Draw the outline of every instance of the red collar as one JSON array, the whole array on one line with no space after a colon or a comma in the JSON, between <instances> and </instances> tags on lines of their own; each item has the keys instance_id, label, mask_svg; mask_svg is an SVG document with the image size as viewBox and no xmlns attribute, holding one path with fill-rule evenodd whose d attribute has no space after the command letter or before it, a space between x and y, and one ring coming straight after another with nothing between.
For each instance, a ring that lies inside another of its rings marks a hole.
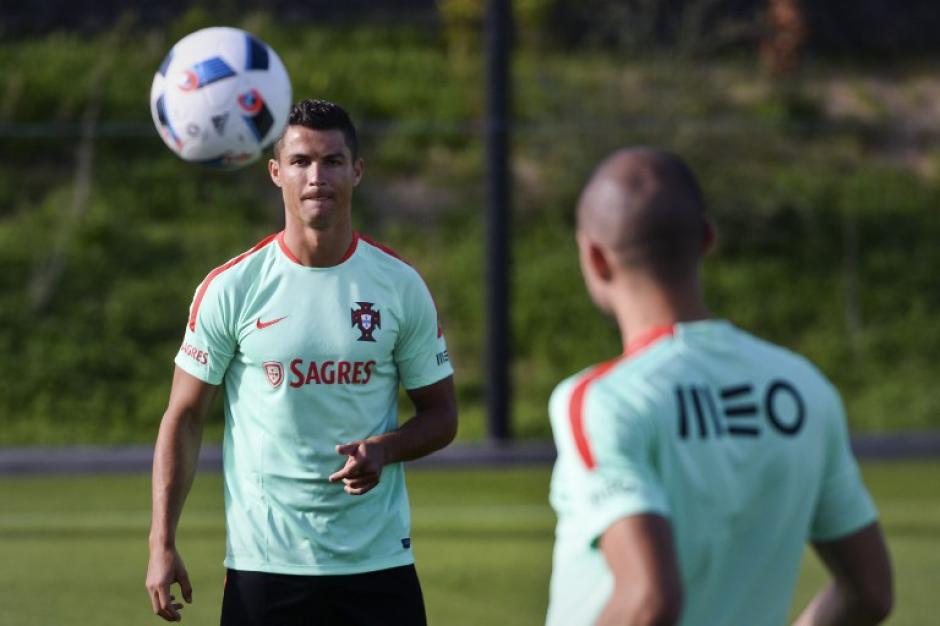
<instances>
[{"instance_id":1,"label":"red collar","mask_svg":"<svg viewBox=\"0 0 940 626\"><path fill-rule=\"evenodd\" d=\"M352 235L352 240L349 246L340 260L335 263L332 267L341 264L350 258L356 250L360 236L357 231L353 231ZM277 236L277 241L284 254L293 262L299 265L303 265L299 259L293 254L286 244L284 240L285 231L281 231Z\"/></svg>"},{"instance_id":2,"label":"red collar","mask_svg":"<svg viewBox=\"0 0 940 626\"><path fill-rule=\"evenodd\" d=\"M659 340L665 337L672 337L675 333L675 325L663 325L652 327L629 341L624 351L624 356L631 357L644 350Z\"/></svg>"}]
</instances>

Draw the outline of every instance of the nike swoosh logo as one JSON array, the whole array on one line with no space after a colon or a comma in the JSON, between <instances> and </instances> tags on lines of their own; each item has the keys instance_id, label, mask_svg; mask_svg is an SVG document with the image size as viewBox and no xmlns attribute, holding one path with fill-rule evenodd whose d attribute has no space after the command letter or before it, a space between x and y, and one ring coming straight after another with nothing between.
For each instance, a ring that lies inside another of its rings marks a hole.
<instances>
[{"instance_id":1,"label":"nike swoosh logo","mask_svg":"<svg viewBox=\"0 0 940 626\"><path fill-rule=\"evenodd\" d=\"M263 329L275 324L281 321L288 316L283 316L266 322L262 322L261 318L259 317L256 323L256 327L259 329Z\"/></svg>"}]
</instances>

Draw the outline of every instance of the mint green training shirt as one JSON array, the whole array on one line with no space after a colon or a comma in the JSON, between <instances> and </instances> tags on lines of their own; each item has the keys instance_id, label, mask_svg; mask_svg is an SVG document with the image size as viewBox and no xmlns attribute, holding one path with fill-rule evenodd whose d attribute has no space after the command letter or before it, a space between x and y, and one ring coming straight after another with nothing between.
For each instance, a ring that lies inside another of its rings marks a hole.
<instances>
[{"instance_id":1,"label":"mint green training shirt","mask_svg":"<svg viewBox=\"0 0 940 626\"><path fill-rule=\"evenodd\" d=\"M569 378L558 385L550 401L550 416L558 453L549 497L558 517L547 623L551 626L584 626L594 623L610 596L613 580L598 545L600 537L616 520L643 512L667 516L672 527L684 592L682 626L780 626L785 624L805 542L836 539L861 529L877 517L850 450L843 407L837 391L815 367L798 355L749 335L724 321L702 321L658 329L630 345L625 356Z\"/></svg>"},{"instance_id":2,"label":"mint green training shirt","mask_svg":"<svg viewBox=\"0 0 940 626\"><path fill-rule=\"evenodd\" d=\"M352 574L411 564L410 515L402 463L385 466L378 486L360 497L345 494L342 483L330 483L327 478L343 466L346 458L337 454L334 446L397 429L398 385L412 390L440 381L453 373L430 292L416 271L385 248L357 235L340 264L324 268L304 267L292 255L279 232L210 273L196 291L182 346L174 362L188 373L210 384L224 384L224 482L227 540L225 567L241 570L308 575Z\"/></svg>"}]
</instances>

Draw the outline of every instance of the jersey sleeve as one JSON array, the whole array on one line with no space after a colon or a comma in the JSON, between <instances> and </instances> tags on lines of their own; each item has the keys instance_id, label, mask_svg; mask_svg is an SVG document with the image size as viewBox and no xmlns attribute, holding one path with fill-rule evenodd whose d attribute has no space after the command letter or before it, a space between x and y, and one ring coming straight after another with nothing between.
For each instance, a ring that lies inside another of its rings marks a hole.
<instances>
[{"instance_id":1,"label":"jersey sleeve","mask_svg":"<svg viewBox=\"0 0 940 626\"><path fill-rule=\"evenodd\" d=\"M422 279L415 273L403 291L402 298L403 317L401 331L395 350L395 358L401 383L407 389L415 389L435 383L453 374L445 341L431 294Z\"/></svg>"},{"instance_id":2,"label":"jersey sleeve","mask_svg":"<svg viewBox=\"0 0 940 626\"><path fill-rule=\"evenodd\" d=\"M862 480L859 469L851 451L844 409L838 393L832 388L833 413L827 434L825 471L810 529L810 538L814 541L825 541L838 539L862 528L877 519L877 513L872 500Z\"/></svg>"},{"instance_id":3,"label":"jersey sleeve","mask_svg":"<svg viewBox=\"0 0 940 626\"><path fill-rule=\"evenodd\" d=\"M656 431L646 408L642 408L604 391L603 386L598 385L588 390L584 397L581 417L591 461L585 458L578 459L585 467L584 479L585 503L590 509L584 519L588 539L594 546L606 530L619 519L638 514L652 513L668 516L670 512L666 495L660 475L655 466L654 457Z\"/></svg>"},{"instance_id":4,"label":"jersey sleeve","mask_svg":"<svg viewBox=\"0 0 940 626\"><path fill-rule=\"evenodd\" d=\"M221 384L226 370L233 357L237 343L233 321L233 307L226 299L220 281L215 281L204 290L201 284L197 291L192 304L183 342L175 360L175 364L191 375L207 383L215 385Z\"/></svg>"}]
</instances>

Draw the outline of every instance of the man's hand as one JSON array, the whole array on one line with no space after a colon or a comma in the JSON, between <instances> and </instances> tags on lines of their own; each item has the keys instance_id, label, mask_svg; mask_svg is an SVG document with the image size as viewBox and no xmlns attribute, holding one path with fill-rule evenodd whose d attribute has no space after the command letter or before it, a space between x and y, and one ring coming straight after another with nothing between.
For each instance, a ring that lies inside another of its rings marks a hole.
<instances>
[{"instance_id":1,"label":"man's hand","mask_svg":"<svg viewBox=\"0 0 940 626\"><path fill-rule=\"evenodd\" d=\"M335 446L338 454L347 456L346 462L342 469L328 477L331 482L343 481L346 493L353 495L363 495L372 489L379 483L382 470L387 460L387 456L384 446L381 441L373 441L363 440Z\"/></svg>"},{"instance_id":2,"label":"man's hand","mask_svg":"<svg viewBox=\"0 0 940 626\"><path fill-rule=\"evenodd\" d=\"M188 603L192 603L192 587L184 564L176 549L159 548L151 550L146 583L154 614L158 615L167 621L177 622L182 620L180 612L184 605L176 601L170 590L172 583L179 583L183 598Z\"/></svg>"}]
</instances>

